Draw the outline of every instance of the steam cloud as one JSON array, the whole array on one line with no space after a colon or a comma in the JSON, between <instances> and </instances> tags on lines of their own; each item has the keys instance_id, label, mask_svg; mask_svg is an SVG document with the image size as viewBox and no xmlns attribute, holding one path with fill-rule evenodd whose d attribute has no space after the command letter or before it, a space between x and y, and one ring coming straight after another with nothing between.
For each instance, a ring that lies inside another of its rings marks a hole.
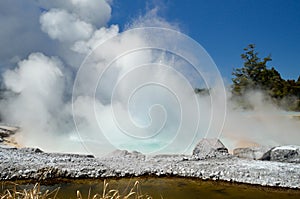
<instances>
[{"instance_id":1,"label":"steam cloud","mask_svg":"<svg viewBox=\"0 0 300 199\"><path fill-rule=\"evenodd\" d=\"M3 30L0 34L0 38L6 47L1 47L0 58L5 69L2 74L4 87L8 90L0 104L3 122L22 126L22 133L18 134L17 141L25 146L39 147L47 151L86 153L88 151L100 155L110 152L114 147L145 152L165 152L170 153L189 152L198 140L203 137L220 137L230 147L253 144L275 145L282 144L300 144L300 122L287 117L285 113L263 100L262 94L256 92L248 96L255 110L246 112L237 109L233 102L228 101L226 120L223 128L224 111L226 99L222 82L216 80L209 64L211 60L201 64L201 74L197 73L193 65L169 52L162 50L136 50L126 54L129 49L145 46L160 46L164 49L171 46L183 53L186 46L173 46L179 38L156 38L134 31L129 31L125 34L120 34L118 25L107 26L111 16L111 1L84 0L48 1L44 0L28 1L27 9L32 12L23 9L21 0L14 0L0 3L1 11L9 13L0 19ZM153 9L133 22L128 28L153 26L178 30L177 26L166 21L155 14L157 10ZM205 87L210 89L210 96L195 95L193 87ZM121 55L109 68L105 68L117 55ZM175 32L168 32L166 37L174 36ZM205 58L205 51L199 51L200 56ZM8 40L9 35L15 39ZM24 47L19 48L21 42ZM11 22L18 21L17 25ZM227 92L228 99L231 95ZM184 57L190 57L188 53ZM191 56L192 62L196 62ZM81 144L82 139L85 144Z\"/></svg>"}]
</instances>

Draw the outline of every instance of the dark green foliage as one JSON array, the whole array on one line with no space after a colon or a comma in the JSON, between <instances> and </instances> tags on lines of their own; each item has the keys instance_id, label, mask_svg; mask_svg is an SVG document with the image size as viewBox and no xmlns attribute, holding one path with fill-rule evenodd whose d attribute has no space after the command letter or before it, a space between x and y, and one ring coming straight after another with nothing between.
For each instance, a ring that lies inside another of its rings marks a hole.
<instances>
[{"instance_id":1,"label":"dark green foliage","mask_svg":"<svg viewBox=\"0 0 300 199\"><path fill-rule=\"evenodd\" d=\"M247 48L244 49L245 53L241 55L241 57L244 61L244 66L241 68L234 69L233 76L235 77L232 79L233 83L233 93L236 95L242 95L246 92L250 90L263 89L269 84L271 78L273 78L273 77L268 76L272 73L274 73L274 80L275 79L281 79L280 75L279 74L275 69L271 71L268 70L266 66L267 62L271 60L270 56L267 57L262 60L258 57L258 53L256 52L255 51L255 46L254 44L250 44ZM279 77L275 77L275 76L279 75Z\"/></svg>"},{"instance_id":2,"label":"dark green foliage","mask_svg":"<svg viewBox=\"0 0 300 199\"><path fill-rule=\"evenodd\" d=\"M259 90L263 91L269 95L273 100L273 101L279 105L285 105L287 109L292 110L300 110L300 75L297 81L293 80L284 80L281 76L279 72L273 67L268 70L267 63L272 60L270 55L262 59L258 55L258 54L255 50L255 44L251 44L243 50L246 51L240 56L244 61L243 68L234 69L233 74L233 79L232 92L234 97L243 96L247 92L251 90ZM282 102L289 102L287 104Z\"/></svg>"}]
</instances>

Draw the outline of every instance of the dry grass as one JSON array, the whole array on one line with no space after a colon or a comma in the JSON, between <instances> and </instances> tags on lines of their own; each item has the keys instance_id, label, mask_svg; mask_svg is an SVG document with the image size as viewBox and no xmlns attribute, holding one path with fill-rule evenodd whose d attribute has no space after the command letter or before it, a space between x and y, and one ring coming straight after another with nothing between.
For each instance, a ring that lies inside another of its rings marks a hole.
<instances>
[{"instance_id":1,"label":"dry grass","mask_svg":"<svg viewBox=\"0 0 300 199\"><path fill-rule=\"evenodd\" d=\"M137 180L131 189L129 191L125 190L125 194L121 194L119 190L111 189L110 191L108 188L109 184L105 181L104 182L104 186L102 194L96 194L91 196L90 191L90 189L87 198L90 199L152 199L152 197L148 195L143 195L139 186L139 182ZM83 199L82 195L81 195L80 191L77 191L77 199Z\"/></svg>"},{"instance_id":2,"label":"dry grass","mask_svg":"<svg viewBox=\"0 0 300 199\"><path fill-rule=\"evenodd\" d=\"M3 199L50 199L51 198L55 199L58 193L59 189L60 188L53 190L55 191L50 192L47 189L43 194L40 190L40 184L38 183L36 184L35 184L33 188L29 190L25 190L25 189L21 191L17 190L17 186L14 187L14 189L10 190L7 189L3 194L0 194L0 198Z\"/></svg>"},{"instance_id":3,"label":"dry grass","mask_svg":"<svg viewBox=\"0 0 300 199\"><path fill-rule=\"evenodd\" d=\"M122 194L119 190L113 189L109 190L108 188L109 184L105 180L103 189L102 194L91 194L91 190L89 190L87 197L83 197L80 191L78 190L77 189L76 199L85 199L83 198L92 199L152 199L152 197L148 195L143 195L138 181L136 181L132 187L131 186L130 191L128 187ZM17 190L17 186L13 187L15 188L11 190L6 189L4 193L0 194L0 199L58 199L57 194L58 196L59 188L56 189L52 191L47 190L43 192L41 192L39 183L37 183L32 189L28 190Z\"/></svg>"}]
</instances>

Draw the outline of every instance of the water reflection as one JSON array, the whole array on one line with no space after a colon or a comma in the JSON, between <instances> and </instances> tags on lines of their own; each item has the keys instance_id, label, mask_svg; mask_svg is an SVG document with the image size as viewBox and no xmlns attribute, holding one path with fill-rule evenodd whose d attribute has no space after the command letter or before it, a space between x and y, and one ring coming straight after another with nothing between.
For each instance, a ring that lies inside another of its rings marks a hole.
<instances>
[{"instance_id":1,"label":"water reflection","mask_svg":"<svg viewBox=\"0 0 300 199\"><path fill-rule=\"evenodd\" d=\"M208 181L202 181L197 179L175 178L164 178L145 177L141 178L121 179L111 179L106 181L110 184L108 189L118 189L122 193L128 193L130 189L136 181L140 181L140 187L143 194L150 194L153 198L176 199L189 198L193 199L202 198L214 198L218 199L229 198L237 198L242 199L255 198L259 199L264 198L280 199L285 198L293 199L300 198L300 190L282 189L268 188L256 186L251 186L236 184L218 182ZM58 198L76 198L76 191L79 190L86 199L90 188L92 194L100 193L101 194L103 190L103 180L88 180L60 181L56 182L52 181L51 183L43 184L41 186L41 190L53 190L60 187ZM22 183L22 185L18 186L20 189L29 188L34 184L18 182L19 184ZM1 189L2 193L6 188L12 188L11 183L2 183Z\"/></svg>"}]
</instances>

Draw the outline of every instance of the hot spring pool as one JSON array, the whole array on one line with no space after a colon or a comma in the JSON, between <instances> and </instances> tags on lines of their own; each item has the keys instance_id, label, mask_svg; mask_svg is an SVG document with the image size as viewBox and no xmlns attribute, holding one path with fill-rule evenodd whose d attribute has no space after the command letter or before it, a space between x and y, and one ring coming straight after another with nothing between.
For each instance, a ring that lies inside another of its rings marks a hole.
<instances>
[{"instance_id":1,"label":"hot spring pool","mask_svg":"<svg viewBox=\"0 0 300 199\"><path fill-rule=\"evenodd\" d=\"M255 198L266 198L279 199L286 198L293 199L300 198L300 190L282 189L269 188L237 184L208 181L202 181L197 179L175 178L168 178L142 177L140 178L111 179L107 180L109 184L108 190L117 189L122 193L124 191L128 192L135 182L139 181L140 190L144 194L150 195L154 198L175 199L179 199L188 198L192 199L203 198L236 198L240 199ZM103 180L74 180L72 181L67 181L53 182L45 184L41 184L41 191L50 190L54 190L59 187L60 187L57 197L60 198L76 198L76 191L80 189L83 198L87 198L89 189L91 189L91 193L94 194L98 193L102 194L103 188ZM29 188L33 187L33 183L16 182L23 185L18 185L18 189ZM1 193L8 188L13 188L10 182L2 182Z\"/></svg>"}]
</instances>

